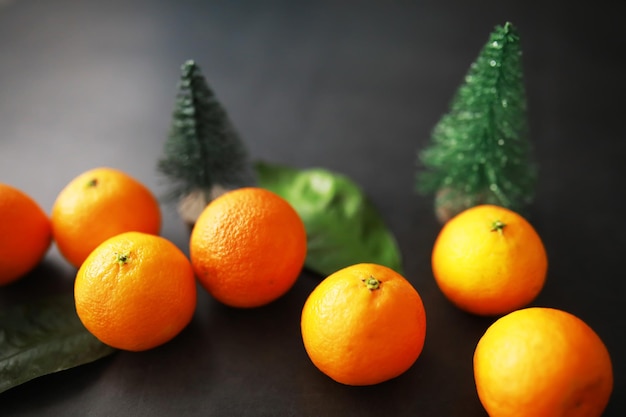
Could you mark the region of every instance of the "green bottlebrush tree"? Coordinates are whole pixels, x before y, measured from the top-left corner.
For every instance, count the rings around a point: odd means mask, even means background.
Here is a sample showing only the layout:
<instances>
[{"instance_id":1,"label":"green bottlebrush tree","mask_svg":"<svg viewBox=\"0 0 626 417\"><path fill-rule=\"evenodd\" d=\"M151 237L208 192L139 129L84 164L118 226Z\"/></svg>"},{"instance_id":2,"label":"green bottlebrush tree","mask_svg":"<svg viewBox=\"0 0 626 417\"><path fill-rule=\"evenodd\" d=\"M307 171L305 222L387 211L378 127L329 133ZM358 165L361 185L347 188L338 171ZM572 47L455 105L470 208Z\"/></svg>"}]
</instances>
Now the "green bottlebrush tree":
<instances>
[{"instance_id":1,"label":"green bottlebrush tree","mask_svg":"<svg viewBox=\"0 0 626 417\"><path fill-rule=\"evenodd\" d=\"M207 83L198 65L191 60L184 63L181 68L181 76L169 135L164 147L164 157L158 161L158 170L172 182L172 189L168 197L179 200L179 212L185 221L192 224L205 206L218 195L227 190L253 184L254 176L251 163L248 157L247 150L233 126L226 112Z\"/></svg>"},{"instance_id":2,"label":"green bottlebrush tree","mask_svg":"<svg viewBox=\"0 0 626 417\"><path fill-rule=\"evenodd\" d=\"M503 26L496 26L489 39L468 71L462 84L454 96L448 113L443 116L433 130L430 145L418 154L422 167L417 177L417 189L423 193L434 194L437 217L443 222L464 209L480 204L495 204L519 211L532 200L536 176L536 169L531 157L528 129L526 102L521 55L520 37L515 27L509 21Z\"/></svg>"}]
</instances>

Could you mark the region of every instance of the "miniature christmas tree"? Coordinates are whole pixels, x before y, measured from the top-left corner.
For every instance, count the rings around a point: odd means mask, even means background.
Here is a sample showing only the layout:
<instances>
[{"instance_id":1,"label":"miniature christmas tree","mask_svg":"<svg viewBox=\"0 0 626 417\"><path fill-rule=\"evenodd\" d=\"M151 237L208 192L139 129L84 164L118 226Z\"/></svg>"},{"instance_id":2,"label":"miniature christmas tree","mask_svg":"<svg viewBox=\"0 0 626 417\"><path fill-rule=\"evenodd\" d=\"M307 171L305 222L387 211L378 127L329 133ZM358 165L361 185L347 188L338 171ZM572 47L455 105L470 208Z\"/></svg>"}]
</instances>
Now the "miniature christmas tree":
<instances>
[{"instance_id":1,"label":"miniature christmas tree","mask_svg":"<svg viewBox=\"0 0 626 417\"><path fill-rule=\"evenodd\" d=\"M164 148L165 157L158 161L158 170L172 181L171 198L179 199L179 213L187 223L192 224L208 202L227 190L253 184L252 167L248 157L246 148L235 130L226 112L207 83L198 65L193 61L187 61L182 66L178 92L170 132Z\"/></svg>"},{"instance_id":2,"label":"miniature christmas tree","mask_svg":"<svg viewBox=\"0 0 626 417\"><path fill-rule=\"evenodd\" d=\"M417 176L417 189L424 193L435 193L436 216L443 222L459 212L474 205L487 203L500 205L518 211L531 201L536 177L535 167L530 158L525 94L521 56L520 38L516 28L508 22L503 26L496 27L474 63L470 67L461 86L452 101L449 112L443 116L433 130L430 145L419 154L420 160L426 169Z\"/></svg>"}]
</instances>

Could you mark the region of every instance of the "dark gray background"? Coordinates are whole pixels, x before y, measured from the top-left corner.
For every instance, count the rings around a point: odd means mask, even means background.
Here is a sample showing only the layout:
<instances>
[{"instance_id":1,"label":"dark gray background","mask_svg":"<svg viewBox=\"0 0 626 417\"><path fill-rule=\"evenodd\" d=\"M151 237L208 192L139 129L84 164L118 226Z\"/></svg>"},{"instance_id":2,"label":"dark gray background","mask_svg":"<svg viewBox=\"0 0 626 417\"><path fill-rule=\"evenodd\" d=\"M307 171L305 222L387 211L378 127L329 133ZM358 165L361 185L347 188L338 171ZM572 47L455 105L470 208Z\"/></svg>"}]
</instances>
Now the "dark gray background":
<instances>
[{"instance_id":1,"label":"dark gray background","mask_svg":"<svg viewBox=\"0 0 626 417\"><path fill-rule=\"evenodd\" d=\"M432 213L432 199L413 192L416 157L494 26L511 20L521 32L533 147L540 170L540 180L529 217L546 243L550 264L547 285L534 304L566 309L587 321L605 341L614 360L615 390L605 416L626 415L625 383L624 256L626 237L624 191L626 38L617 2L609 4L519 1L324 2L190 1L142 0L136 1L0 0L0 180L27 191L48 213L58 192L76 175L93 167L106 165L123 169L161 195L166 183L154 169L169 128L181 63L195 58L238 129L253 158L305 168L320 166L348 175L366 191L399 241L407 277L422 295L428 314L427 340L421 357L405 375L378 386L357 388L337 384L315 369L303 350L299 330L300 311L306 297L322 277L306 271L285 298L255 311L224 308L201 291L195 319L179 337L159 348L144 353L120 353L88 365L41 378L0 394L0 415L5 416L464 416L485 416L474 390L471 359L475 344L491 320L460 313L445 300L434 283L428 258L439 227ZM1 307L47 293L71 292L75 272L52 247L44 263L23 280L0 290ZM188 252L188 230L166 204L162 234Z\"/></svg>"}]
</instances>

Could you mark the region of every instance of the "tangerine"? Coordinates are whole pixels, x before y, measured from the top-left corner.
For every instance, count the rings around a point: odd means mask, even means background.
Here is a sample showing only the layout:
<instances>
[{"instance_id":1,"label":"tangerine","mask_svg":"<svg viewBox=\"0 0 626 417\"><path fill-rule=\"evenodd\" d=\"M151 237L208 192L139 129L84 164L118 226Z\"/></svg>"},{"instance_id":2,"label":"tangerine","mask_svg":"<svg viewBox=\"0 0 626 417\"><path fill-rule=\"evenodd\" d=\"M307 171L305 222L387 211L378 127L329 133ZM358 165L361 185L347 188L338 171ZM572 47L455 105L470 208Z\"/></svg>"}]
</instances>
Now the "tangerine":
<instances>
[{"instance_id":1,"label":"tangerine","mask_svg":"<svg viewBox=\"0 0 626 417\"><path fill-rule=\"evenodd\" d=\"M42 260L51 244L52 234L50 219L34 199L22 191L7 184L0 183L0 285L5 285L15 281L30 272Z\"/></svg>"},{"instance_id":2,"label":"tangerine","mask_svg":"<svg viewBox=\"0 0 626 417\"><path fill-rule=\"evenodd\" d=\"M455 216L443 226L435 242L432 255L432 268L435 279L443 294L454 304L462 310L479 315L496 315L508 313L527 305L535 299L544 286L548 265L547 256L542 240L531 224L519 214L503 207L492 205L479 205L466 210Z\"/></svg>"},{"instance_id":3,"label":"tangerine","mask_svg":"<svg viewBox=\"0 0 626 417\"><path fill-rule=\"evenodd\" d=\"M189 260L171 241L159 236L137 232L124 232L106 240L93 250L78 270L75 282L74 291L77 314L86 328L102 342L116 348L131 351L141 351L156 347L170 340L183 330L192 319L197 303L195 276Z\"/></svg>"},{"instance_id":4,"label":"tangerine","mask_svg":"<svg viewBox=\"0 0 626 417\"><path fill-rule=\"evenodd\" d=\"M73 265L78 268L91 252L103 241L120 233L134 231L158 234L161 226L161 214L158 201L147 187L126 173L112 168L102 167L84 172L69 182L58 195L53 207L51 216L54 240L61 254Z\"/></svg>"},{"instance_id":5,"label":"tangerine","mask_svg":"<svg viewBox=\"0 0 626 417\"><path fill-rule=\"evenodd\" d=\"M396 377L408 370L421 354L425 340L426 328L425 310L420 296L408 280L390 268L377 264L363 263L346 267L328 276L311 292L304 305L301 318L301 331L305 349L312 362L320 371L336 381L348 385L373 385Z\"/></svg>"},{"instance_id":6,"label":"tangerine","mask_svg":"<svg viewBox=\"0 0 626 417\"><path fill-rule=\"evenodd\" d=\"M611 361L607 348L597 334L582 319L562 310L540 307L534 307L515 311L498 319L487 330L477 344L473 359L475 383L480 400L490 417L553 417L557 416L580 417L600 417L608 403L613 385L613 375Z\"/></svg>"},{"instance_id":7,"label":"tangerine","mask_svg":"<svg viewBox=\"0 0 626 417\"><path fill-rule=\"evenodd\" d=\"M256 307L270 303L285 294L295 283L303 267L306 255L307 239L304 225L298 214L286 200L271 191L255 187L245 187L224 193L208 204L197 219L190 237L190 258L199 281L214 298L226 305L243 308Z\"/></svg>"}]
</instances>

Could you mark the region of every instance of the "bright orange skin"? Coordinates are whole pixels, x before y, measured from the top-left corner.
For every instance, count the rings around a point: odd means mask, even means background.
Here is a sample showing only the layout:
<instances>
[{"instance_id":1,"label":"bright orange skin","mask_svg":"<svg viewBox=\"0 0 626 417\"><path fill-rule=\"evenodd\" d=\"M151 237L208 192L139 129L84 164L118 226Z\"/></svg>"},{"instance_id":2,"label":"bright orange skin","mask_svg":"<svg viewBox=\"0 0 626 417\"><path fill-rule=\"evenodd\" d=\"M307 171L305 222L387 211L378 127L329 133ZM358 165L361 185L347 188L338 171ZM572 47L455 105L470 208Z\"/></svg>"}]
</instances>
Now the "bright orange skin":
<instances>
[{"instance_id":1,"label":"bright orange skin","mask_svg":"<svg viewBox=\"0 0 626 417\"><path fill-rule=\"evenodd\" d=\"M447 298L459 308L474 314L487 316L505 314L527 305L537 297L545 283L548 265L547 255L542 240L530 223L517 213L502 207L491 205L480 205L461 212L444 225L435 242L432 255L432 270L438 286ZM493 227L497 220L505 225L499 230Z\"/></svg>"},{"instance_id":2,"label":"bright orange skin","mask_svg":"<svg viewBox=\"0 0 626 417\"><path fill-rule=\"evenodd\" d=\"M233 307L246 308L258 307L270 303L283 295L293 286L303 267L306 256L307 244L306 230L300 217L288 202L273 192L255 187L247 187L228 192L215 199L206 207L197 220L190 236L190 258L199 281L213 297L222 303Z\"/></svg>"},{"instance_id":3,"label":"bright orange skin","mask_svg":"<svg viewBox=\"0 0 626 417\"><path fill-rule=\"evenodd\" d=\"M186 327L193 317L197 300L195 275L188 259L171 241L155 235L136 232L127 232L106 240L92 252L78 270L74 289L77 314L85 327L102 342L116 348L131 351L141 351L157 347L172 339Z\"/></svg>"},{"instance_id":4,"label":"bright orange skin","mask_svg":"<svg viewBox=\"0 0 626 417\"><path fill-rule=\"evenodd\" d=\"M50 221L47 215L32 198L20 190L6 184L0 183L0 286L14 282L28 273L42 260L51 244L52 232Z\"/></svg>"},{"instance_id":5,"label":"bright orange skin","mask_svg":"<svg viewBox=\"0 0 626 417\"><path fill-rule=\"evenodd\" d=\"M356 264L337 271L323 280L309 296L303 308L301 319L301 331L305 349L313 364L322 372L339 383L358 386L377 384L399 376L410 368L421 354L425 340L426 328L426 316L422 301L417 291L404 277L387 267L375 264ZM372 277L380 282L378 289L370 289L364 281Z\"/></svg>"},{"instance_id":6,"label":"bright orange skin","mask_svg":"<svg viewBox=\"0 0 626 417\"><path fill-rule=\"evenodd\" d=\"M569 313L556 309L535 307L515 311L499 319L489 327L477 345L474 356L474 372L477 391L481 402L491 417L600 417L608 402L613 388L613 376L611 360L606 347L597 334L582 320Z\"/></svg>"},{"instance_id":7,"label":"bright orange skin","mask_svg":"<svg viewBox=\"0 0 626 417\"><path fill-rule=\"evenodd\" d=\"M148 188L124 172L109 168L97 168L83 173L72 180L59 194L53 206L51 215L54 240L62 255L73 265L78 268L93 249L105 240L120 233L131 231L158 234L161 226L161 213L158 201Z\"/></svg>"}]
</instances>

